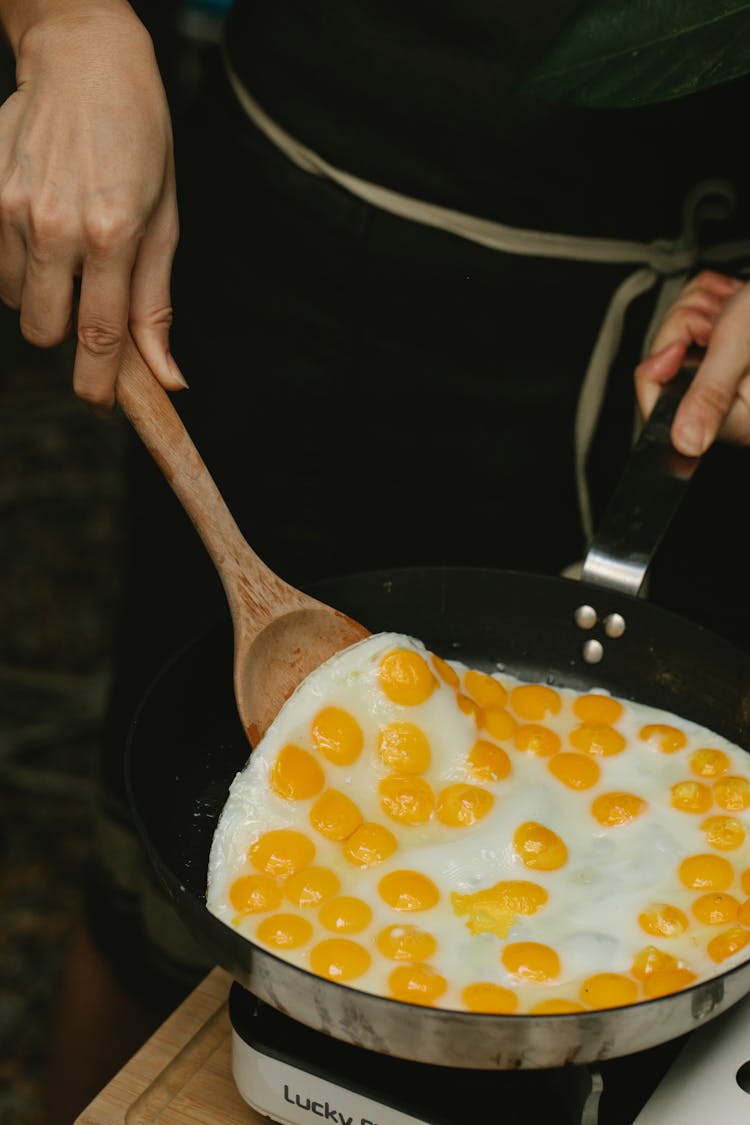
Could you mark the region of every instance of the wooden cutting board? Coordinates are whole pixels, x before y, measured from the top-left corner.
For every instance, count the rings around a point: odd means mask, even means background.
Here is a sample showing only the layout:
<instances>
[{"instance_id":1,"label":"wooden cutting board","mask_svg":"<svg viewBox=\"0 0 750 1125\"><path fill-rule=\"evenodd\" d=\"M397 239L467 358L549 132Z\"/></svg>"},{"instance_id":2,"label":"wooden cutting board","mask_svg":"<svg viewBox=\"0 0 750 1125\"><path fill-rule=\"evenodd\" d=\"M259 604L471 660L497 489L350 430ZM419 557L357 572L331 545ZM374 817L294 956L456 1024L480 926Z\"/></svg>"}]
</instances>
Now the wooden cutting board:
<instances>
[{"instance_id":1,"label":"wooden cutting board","mask_svg":"<svg viewBox=\"0 0 750 1125\"><path fill-rule=\"evenodd\" d=\"M219 1125L266 1125L270 1120L253 1110L238 1094L231 1072L231 1029L227 1006L231 977L216 967L78 1117L75 1125Z\"/></svg>"}]
</instances>

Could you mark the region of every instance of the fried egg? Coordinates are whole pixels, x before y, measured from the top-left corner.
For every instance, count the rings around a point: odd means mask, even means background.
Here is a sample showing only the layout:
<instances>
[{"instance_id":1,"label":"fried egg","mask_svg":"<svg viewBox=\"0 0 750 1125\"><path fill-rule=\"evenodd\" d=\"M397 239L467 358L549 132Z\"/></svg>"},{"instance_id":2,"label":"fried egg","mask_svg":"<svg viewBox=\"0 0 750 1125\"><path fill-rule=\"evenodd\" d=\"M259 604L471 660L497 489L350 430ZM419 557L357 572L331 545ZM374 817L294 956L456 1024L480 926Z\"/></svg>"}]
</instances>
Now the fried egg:
<instances>
[{"instance_id":1,"label":"fried egg","mask_svg":"<svg viewBox=\"0 0 750 1125\"><path fill-rule=\"evenodd\" d=\"M209 859L207 906L215 915L249 940L308 971L366 991L421 1005L494 1013L551 1013L616 1007L672 993L750 957L750 755L690 721L595 690L585 694L480 671L440 658L411 637L382 632L337 654L311 674L289 699L233 783L216 829Z\"/></svg>"}]
</instances>

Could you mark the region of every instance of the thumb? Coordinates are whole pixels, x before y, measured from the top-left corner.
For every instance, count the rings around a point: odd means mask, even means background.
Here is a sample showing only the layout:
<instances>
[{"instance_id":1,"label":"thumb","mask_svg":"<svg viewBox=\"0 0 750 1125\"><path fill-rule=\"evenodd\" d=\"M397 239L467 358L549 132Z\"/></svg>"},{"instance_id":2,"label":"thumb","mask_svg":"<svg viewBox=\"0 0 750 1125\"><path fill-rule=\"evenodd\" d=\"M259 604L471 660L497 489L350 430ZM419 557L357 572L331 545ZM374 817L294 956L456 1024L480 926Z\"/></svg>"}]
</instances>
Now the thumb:
<instances>
[{"instance_id":1,"label":"thumb","mask_svg":"<svg viewBox=\"0 0 750 1125\"><path fill-rule=\"evenodd\" d=\"M172 309L170 297L171 270L176 246L176 236L170 237L170 229L176 230L176 215L174 224L167 221L157 212L140 246L131 276L130 310L129 315L130 329L136 345L157 379L166 390L175 391L186 388L187 384L170 352L169 333L172 321Z\"/></svg>"}]
</instances>

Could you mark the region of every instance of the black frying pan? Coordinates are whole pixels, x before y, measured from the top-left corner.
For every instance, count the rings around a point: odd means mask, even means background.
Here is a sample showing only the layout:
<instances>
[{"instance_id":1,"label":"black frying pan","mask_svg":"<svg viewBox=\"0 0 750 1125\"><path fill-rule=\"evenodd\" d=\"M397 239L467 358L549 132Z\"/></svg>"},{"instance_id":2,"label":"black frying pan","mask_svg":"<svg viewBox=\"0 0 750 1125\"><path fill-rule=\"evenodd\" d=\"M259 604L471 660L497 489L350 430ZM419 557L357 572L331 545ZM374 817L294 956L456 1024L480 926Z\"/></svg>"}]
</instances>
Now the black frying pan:
<instances>
[{"instance_id":1,"label":"black frying pan","mask_svg":"<svg viewBox=\"0 0 750 1125\"><path fill-rule=\"evenodd\" d=\"M316 976L283 961L244 938L213 916L205 906L206 871L211 839L232 778L245 764L249 749L235 711L232 687L232 635L229 621L202 636L177 655L152 686L138 711L129 741L127 773L133 811L141 839L181 918L213 959L262 1000L308 1026L359 1046L409 1059L451 1066L492 1069L546 1067L605 1059L636 1052L677 1037L722 1012L750 990L750 961L674 995L611 1010L564 1014L503 1016L426 1008L373 995ZM622 486L613 499L614 523L605 521L583 571L593 582L484 569L456 568L411 569L355 575L318 583L309 591L376 631L398 631L417 636L439 655L491 670L503 665L520 677L578 689L600 686L619 696L668 710L697 722L750 750L750 657L711 632L615 587L638 590L657 537L643 511L630 518L629 551L618 553L623 507ZM651 482L649 504L657 507L660 488L673 508L692 468L676 458L666 439L673 405L646 430L626 478L638 473L637 462L667 455L658 486ZM597 643L603 647L602 661L593 666Z\"/></svg>"}]
</instances>

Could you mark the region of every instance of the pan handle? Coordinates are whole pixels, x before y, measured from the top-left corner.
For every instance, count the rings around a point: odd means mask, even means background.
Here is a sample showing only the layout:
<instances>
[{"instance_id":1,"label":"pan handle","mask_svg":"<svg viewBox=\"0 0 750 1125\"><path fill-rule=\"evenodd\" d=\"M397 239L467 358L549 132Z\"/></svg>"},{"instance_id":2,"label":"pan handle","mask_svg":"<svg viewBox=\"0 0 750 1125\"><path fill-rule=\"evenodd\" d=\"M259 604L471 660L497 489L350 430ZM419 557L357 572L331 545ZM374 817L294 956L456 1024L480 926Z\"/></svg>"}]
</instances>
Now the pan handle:
<instances>
[{"instance_id":1,"label":"pan handle","mask_svg":"<svg viewBox=\"0 0 750 1125\"><path fill-rule=\"evenodd\" d=\"M683 455L674 448L670 438L671 426L678 407L703 357L702 350L690 349L679 373L666 385L631 451L622 475L608 504L584 561L581 577L583 581L635 596L641 593L649 565L684 495L701 458Z\"/></svg>"}]
</instances>

